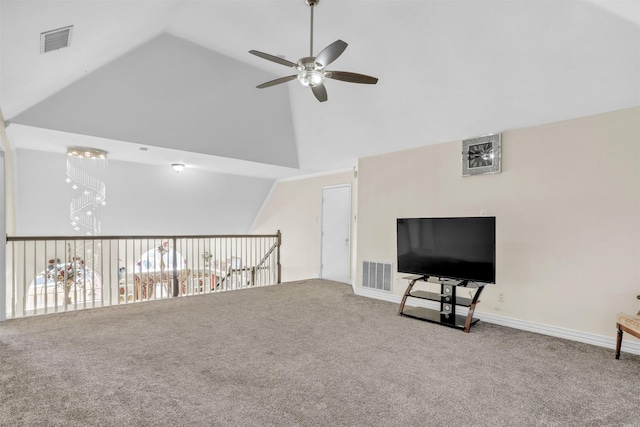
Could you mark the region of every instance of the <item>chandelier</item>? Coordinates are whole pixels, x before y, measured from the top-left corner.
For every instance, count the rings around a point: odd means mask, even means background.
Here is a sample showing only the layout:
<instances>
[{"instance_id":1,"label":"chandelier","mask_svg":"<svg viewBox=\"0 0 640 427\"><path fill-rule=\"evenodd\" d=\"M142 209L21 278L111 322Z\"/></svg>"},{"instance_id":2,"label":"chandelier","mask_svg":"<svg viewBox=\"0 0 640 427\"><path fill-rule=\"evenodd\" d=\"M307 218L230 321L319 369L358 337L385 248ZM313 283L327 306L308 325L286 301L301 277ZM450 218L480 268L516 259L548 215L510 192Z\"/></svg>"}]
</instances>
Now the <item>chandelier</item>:
<instances>
[{"instance_id":1,"label":"chandelier","mask_svg":"<svg viewBox=\"0 0 640 427\"><path fill-rule=\"evenodd\" d=\"M67 175L66 182L71 186L71 196L69 217L74 231L84 235L99 235L101 230L100 208L106 204L106 187L104 181L107 159L107 151L83 147L67 147Z\"/></svg>"}]
</instances>

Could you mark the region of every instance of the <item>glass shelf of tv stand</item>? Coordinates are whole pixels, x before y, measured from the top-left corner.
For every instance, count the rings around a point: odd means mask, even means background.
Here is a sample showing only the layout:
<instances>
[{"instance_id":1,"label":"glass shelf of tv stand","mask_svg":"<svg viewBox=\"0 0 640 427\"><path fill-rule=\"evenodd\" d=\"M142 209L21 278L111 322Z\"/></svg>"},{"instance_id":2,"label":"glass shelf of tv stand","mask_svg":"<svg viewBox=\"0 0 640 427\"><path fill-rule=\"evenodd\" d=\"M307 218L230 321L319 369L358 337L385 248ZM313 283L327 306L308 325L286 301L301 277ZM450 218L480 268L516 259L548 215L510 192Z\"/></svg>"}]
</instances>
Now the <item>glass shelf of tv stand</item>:
<instances>
[{"instance_id":1,"label":"glass shelf of tv stand","mask_svg":"<svg viewBox=\"0 0 640 427\"><path fill-rule=\"evenodd\" d=\"M438 293L419 290L415 290L410 292L409 296L411 297L440 302L450 302L450 296ZM472 303L472 299L463 297L456 296L455 303L457 306L470 307Z\"/></svg>"},{"instance_id":2,"label":"glass shelf of tv stand","mask_svg":"<svg viewBox=\"0 0 640 427\"><path fill-rule=\"evenodd\" d=\"M397 314L464 330L468 333L471 326L480 320L472 317L484 284L478 283L471 285L467 281L453 280L435 280L422 276L411 276L403 278L410 281L406 290ZM418 307L409 305L405 306L408 298L414 298L432 301L440 303L440 310L434 308ZM470 298L458 296L456 290L460 288L476 288L474 293L469 294ZM413 289L417 282L430 286L430 290ZM456 314L456 307L468 307L467 314ZM440 292L431 292L433 285L440 286ZM453 287L453 289L446 290L447 287Z\"/></svg>"},{"instance_id":3,"label":"glass shelf of tv stand","mask_svg":"<svg viewBox=\"0 0 640 427\"><path fill-rule=\"evenodd\" d=\"M437 310L421 307L405 306L402 315L404 316L439 324L465 330L466 323L467 321L467 316L458 314L445 314ZM480 320L474 317L471 322L471 325L476 323Z\"/></svg>"}]
</instances>

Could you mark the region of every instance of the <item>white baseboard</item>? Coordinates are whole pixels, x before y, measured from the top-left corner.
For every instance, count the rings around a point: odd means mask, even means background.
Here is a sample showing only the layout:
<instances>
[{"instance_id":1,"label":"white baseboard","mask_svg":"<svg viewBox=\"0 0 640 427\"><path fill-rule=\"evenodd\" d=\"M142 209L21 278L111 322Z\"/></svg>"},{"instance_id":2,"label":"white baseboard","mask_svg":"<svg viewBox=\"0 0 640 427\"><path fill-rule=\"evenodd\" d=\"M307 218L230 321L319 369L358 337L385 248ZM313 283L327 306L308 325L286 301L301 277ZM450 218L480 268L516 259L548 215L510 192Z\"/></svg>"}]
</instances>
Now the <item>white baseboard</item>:
<instances>
[{"instance_id":1,"label":"white baseboard","mask_svg":"<svg viewBox=\"0 0 640 427\"><path fill-rule=\"evenodd\" d=\"M608 337L570 329L512 318L488 313L483 313L476 309L473 317L485 322L541 334L589 344L602 347L613 349L615 348L617 331L615 328L615 321L612 325L612 337ZM386 301L399 304L403 297L378 290L373 290L354 286L353 291L357 295ZM621 351L640 355L640 343L634 342L630 342L623 340ZM422 300L413 298L409 305L427 308L438 309L440 305L434 301ZM465 315L469 311L463 308L457 313Z\"/></svg>"},{"instance_id":2,"label":"white baseboard","mask_svg":"<svg viewBox=\"0 0 640 427\"><path fill-rule=\"evenodd\" d=\"M364 288L353 286L353 290L356 295L377 299L399 304L402 298L402 297L392 294L388 292L371 289Z\"/></svg>"}]
</instances>

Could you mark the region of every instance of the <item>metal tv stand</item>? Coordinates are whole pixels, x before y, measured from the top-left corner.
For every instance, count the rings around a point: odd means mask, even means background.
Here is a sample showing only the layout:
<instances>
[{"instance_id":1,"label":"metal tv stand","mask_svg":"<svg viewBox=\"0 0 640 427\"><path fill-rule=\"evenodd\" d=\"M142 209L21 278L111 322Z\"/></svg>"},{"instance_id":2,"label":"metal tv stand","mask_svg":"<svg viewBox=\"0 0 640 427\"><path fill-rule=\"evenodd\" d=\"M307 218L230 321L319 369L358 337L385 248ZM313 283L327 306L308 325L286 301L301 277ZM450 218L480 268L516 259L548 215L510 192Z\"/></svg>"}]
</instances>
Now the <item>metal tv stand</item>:
<instances>
[{"instance_id":1,"label":"metal tv stand","mask_svg":"<svg viewBox=\"0 0 640 427\"><path fill-rule=\"evenodd\" d=\"M484 287L484 283L473 283L473 288L467 280L445 280L428 276L409 276L403 278L410 281L399 306L398 315L410 317L463 330L468 334L472 325L480 320L472 317L480 295ZM440 302L440 309L410 306L404 306L408 298L413 298L431 301ZM423 282L432 287L439 285L440 291L428 290L413 290L417 282ZM475 289L469 298L456 296L457 289L463 287L467 289ZM456 307L468 307L468 314L456 314Z\"/></svg>"}]
</instances>

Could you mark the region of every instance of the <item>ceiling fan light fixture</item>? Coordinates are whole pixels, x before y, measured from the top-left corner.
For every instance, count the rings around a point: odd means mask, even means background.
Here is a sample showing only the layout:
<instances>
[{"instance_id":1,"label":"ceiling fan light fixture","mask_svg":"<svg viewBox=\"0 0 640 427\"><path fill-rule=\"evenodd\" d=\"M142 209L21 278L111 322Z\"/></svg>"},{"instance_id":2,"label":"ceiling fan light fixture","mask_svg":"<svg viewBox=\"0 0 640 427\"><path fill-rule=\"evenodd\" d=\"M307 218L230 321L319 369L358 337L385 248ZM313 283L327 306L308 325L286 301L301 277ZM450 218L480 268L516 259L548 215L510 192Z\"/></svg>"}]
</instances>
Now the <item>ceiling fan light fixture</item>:
<instances>
[{"instance_id":1,"label":"ceiling fan light fixture","mask_svg":"<svg viewBox=\"0 0 640 427\"><path fill-rule=\"evenodd\" d=\"M249 53L270 61L295 69L296 74L275 79L261 84L255 87L261 89L281 84L296 79L304 86L309 87L318 101L323 102L328 100L327 93L324 83L327 78L353 83L370 84L377 84L378 78L356 73L326 70L325 67L334 62L344 51L348 47L347 43L339 39L324 48L321 52L314 56L313 51L313 11L319 0L304 0L310 8L310 41L309 56L301 58L296 64L281 57L250 49Z\"/></svg>"},{"instance_id":2,"label":"ceiling fan light fixture","mask_svg":"<svg viewBox=\"0 0 640 427\"><path fill-rule=\"evenodd\" d=\"M313 87L317 86L321 84L325 81L325 76L323 72L316 70L304 70L297 74L297 78L302 85L309 87Z\"/></svg>"}]
</instances>

